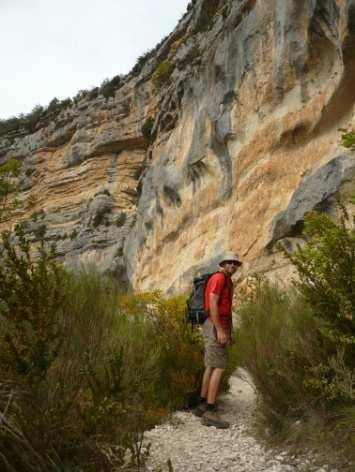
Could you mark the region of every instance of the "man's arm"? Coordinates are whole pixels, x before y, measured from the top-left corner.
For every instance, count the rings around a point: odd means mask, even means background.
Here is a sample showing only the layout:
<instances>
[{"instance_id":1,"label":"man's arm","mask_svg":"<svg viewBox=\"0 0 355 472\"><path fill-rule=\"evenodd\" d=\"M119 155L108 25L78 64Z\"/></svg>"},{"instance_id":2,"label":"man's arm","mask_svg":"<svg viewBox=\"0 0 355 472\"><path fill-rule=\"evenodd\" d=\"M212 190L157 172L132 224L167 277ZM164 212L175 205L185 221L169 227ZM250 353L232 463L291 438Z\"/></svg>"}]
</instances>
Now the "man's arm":
<instances>
[{"instance_id":1,"label":"man's arm","mask_svg":"<svg viewBox=\"0 0 355 472\"><path fill-rule=\"evenodd\" d=\"M209 295L210 309L210 314L217 333L217 341L221 344L225 344L228 342L229 338L227 333L223 328L221 325L220 320L218 309L218 307L219 295L218 295L214 293L210 293Z\"/></svg>"}]
</instances>

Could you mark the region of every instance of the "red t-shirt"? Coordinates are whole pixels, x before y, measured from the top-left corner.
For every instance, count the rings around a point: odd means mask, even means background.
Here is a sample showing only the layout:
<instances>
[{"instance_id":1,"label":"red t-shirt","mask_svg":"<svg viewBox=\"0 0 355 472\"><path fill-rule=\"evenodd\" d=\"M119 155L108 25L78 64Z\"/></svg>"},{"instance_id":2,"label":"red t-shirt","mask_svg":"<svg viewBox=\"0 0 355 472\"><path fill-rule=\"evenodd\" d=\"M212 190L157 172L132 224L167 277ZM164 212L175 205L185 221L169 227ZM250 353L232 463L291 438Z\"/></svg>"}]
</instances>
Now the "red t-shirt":
<instances>
[{"instance_id":1,"label":"red t-shirt","mask_svg":"<svg viewBox=\"0 0 355 472\"><path fill-rule=\"evenodd\" d=\"M217 272L211 276L207 283L205 291L205 310L208 311L210 310L209 296L211 292L219 296L218 305L218 310L220 317L220 322L222 327L227 328L231 328L231 317L233 294L233 283L230 276L226 275L221 272Z\"/></svg>"}]
</instances>

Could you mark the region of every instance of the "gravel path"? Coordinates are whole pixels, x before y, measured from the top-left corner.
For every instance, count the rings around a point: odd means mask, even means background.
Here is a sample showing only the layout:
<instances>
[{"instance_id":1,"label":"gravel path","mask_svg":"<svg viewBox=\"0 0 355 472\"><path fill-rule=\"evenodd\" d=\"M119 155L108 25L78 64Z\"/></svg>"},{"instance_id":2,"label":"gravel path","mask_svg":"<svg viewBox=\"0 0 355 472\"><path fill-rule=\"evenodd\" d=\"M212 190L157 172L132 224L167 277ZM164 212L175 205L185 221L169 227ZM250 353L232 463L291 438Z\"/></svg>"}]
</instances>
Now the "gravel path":
<instances>
[{"instance_id":1,"label":"gravel path","mask_svg":"<svg viewBox=\"0 0 355 472\"><path fill-rule=\"evenodd\" d=\"M146 441L151 444L151 453L147 467L147 471L168 470L167 461L170 457L174 472L195 472L199 471L210 472L222 471L239 472L337 472L336 469L311 465L311 460L305 457L299 458L291 457L285 452L267 450L253 437L249 431L251 416L255 406L255 392L247 380L245 373L239 371L238 376L232 376L230 392L221 398L219 409L222 417L231 423L230 429L222 430L201 425L200 419L189 412L178 412L174 414L171 422L161 425L146 433Z\"/></svg>"}]
</instances>

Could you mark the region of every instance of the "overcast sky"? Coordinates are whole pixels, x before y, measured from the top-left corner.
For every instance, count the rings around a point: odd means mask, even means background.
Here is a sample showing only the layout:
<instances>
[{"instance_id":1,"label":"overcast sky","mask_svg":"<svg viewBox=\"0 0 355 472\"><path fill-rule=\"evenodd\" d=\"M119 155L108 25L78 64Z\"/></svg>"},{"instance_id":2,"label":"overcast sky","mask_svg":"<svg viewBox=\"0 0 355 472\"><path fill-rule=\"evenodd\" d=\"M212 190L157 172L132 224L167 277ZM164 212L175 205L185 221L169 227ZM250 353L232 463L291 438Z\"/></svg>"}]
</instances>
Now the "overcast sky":
<instances>
[{"instance_id":1,"label":"overcast sky","mask_svg":"<svg viewBox=\"0 0 355 472\"><path fill-rule=\"evenodd\" d=\"M0 77L0 118L4 118L30 112L36 104L47 105L53 97L60 99L73 96L81 89L87 89L99 85L106 78L111 78L115 75L127 73L134 65L138 56L154 46L176 26L178 20L186 10L189 0L0 0L0 34L1 54Z\"/></svg>"}]
</instances>

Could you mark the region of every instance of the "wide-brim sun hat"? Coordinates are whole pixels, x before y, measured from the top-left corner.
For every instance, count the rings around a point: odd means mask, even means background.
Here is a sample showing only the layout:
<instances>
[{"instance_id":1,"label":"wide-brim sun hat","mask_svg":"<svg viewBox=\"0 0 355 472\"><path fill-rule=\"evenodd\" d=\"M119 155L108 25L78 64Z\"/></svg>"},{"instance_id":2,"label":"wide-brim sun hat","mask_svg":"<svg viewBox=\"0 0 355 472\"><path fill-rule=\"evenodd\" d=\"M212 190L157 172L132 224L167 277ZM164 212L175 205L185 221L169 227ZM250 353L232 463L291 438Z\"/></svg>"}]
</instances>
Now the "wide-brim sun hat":
<instances>
[{"instance_id":1,"label":"wide-brim sun hat","mask_svg":"<svg viewBox=\"0 0 355 472\"><path fill-rule=\"evenodd\" d=\"M238 254L230 251L228 251L222 254L220 259L219 264L220 265L228 261L238 262L237 263L238 265L242 265L242 262Z\"/></svg>"}]
</instances>

